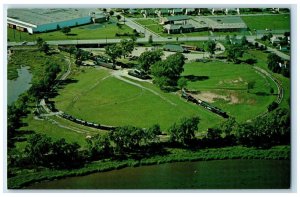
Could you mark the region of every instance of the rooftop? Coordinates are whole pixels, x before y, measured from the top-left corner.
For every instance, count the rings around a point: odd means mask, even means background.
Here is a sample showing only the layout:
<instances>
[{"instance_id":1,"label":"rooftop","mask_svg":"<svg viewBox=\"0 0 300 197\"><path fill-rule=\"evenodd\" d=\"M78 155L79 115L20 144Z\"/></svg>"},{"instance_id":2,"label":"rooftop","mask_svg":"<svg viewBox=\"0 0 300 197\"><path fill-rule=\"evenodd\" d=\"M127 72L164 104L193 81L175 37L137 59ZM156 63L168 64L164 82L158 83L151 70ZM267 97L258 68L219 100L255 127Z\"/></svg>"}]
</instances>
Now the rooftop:
<instances>
[{"instance_id":1,"label":"rooftop","mask_svg":"<svg viewBox=\"0 0 300 197\"><path fill-rule=\"evenodd\" d=\"M167 21L173 21L188 20L189 18L189 17L185 15L179 15L177 16L170 16L166 17Z\"/></svg>"},{"instance_id":2,"label":"rooftop","mask_svg":"<svg viewBox=\"0 0 300 197\"><path fill-rule=\"evenodd\" d=\"M35 8L33 9L8 9L7 14L8 18L11 18L23 21L31 24L38 25L52 23L56 22L69 20L88 16L92 12L96 13L98 15L101 11L97 9L81 9L65 8L63 9L59 8L55 8L41 9Z\"/></svg>"}]
</instances>

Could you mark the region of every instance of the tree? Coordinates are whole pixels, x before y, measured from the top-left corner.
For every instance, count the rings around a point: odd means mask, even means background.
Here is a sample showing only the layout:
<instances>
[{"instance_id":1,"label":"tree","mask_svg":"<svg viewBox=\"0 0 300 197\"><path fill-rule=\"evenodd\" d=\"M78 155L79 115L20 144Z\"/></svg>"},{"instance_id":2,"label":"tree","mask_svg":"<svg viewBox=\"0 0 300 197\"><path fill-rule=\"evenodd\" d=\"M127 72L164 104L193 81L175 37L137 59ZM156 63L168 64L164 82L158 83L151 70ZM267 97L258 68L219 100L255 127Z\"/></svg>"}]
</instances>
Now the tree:
<instances>
[{"instance_id":1,"label":"tree","mask_svg":"<svg viewBox=\"0 0 300 197\"><path fill-rule=\"evenodd\" d=\"M90 155L92 158L93 159L101 159L111 155L111 147L108 135L103 135L97 134L91 138L87 139L88 148Z\"/></svg>"},{"instance_id":2,"label":"tree","mask_svg":"<svg viewBox=\"0 0 300 197\"><path fill-rule=\"evenodd\" d=\"M185 58L181 53L177 53L169 56L164 61L160 61L156 62L152 67L151 65L151 73L154 77L154 83L156 83L161 89L166 87L169 86L177 86L177 82L180 77L180 74L184 71L183 67Z\"/></svg>"},{"instance_id":3,"label":"tree","mask_svg":"<svg viewBox=\"0 0 300 197\"><path fill-rule=\"evenodd\" d=\"M144 135L143 133L143 129L131 126L125 126L121 127L118 127L116 130L109 133L109 139L113 142L114 146L114 151L117 153L123 153L127 151L134 150L135 150L138 148L139 148L141 141Z\"/></svg>"},{"instance_id":4,"label":"tree","mask_svg":"<svg viewBox=\"0 0 300 197\"><path fill-rule=\"evenodd\" d=\"M159 61L161 61L161 57L163 54L162 50L157 50L153 51L146 51L141 54L138 59L139 64L140 64L142 69L146 72L148 72L151 66L152 65Z\"/></svg>"},{"instance_id":5,"label":"tree","mask_svg":"<svg viewBox=\"0 0 300 197\"><path fill-rule=\"evenodd\" d=\"M187 81L189 80L185 79L187 78L181 77L178 81L177 83L179 88L182 89L186 87L187 85Z\"/></svg>"},{"instance_id":6,"label":"tree","mask_svg":"<svg viewBox=\"0 0 300 197\"><path fill-rule=\"evenodd\" d=\"M274 92L274 88L271 87L270 90L270 94L272 94L273 96Z\"/></svg>"},{"instance_id":7,"label":"tree","mask_svg":"<svg viewBox=\"0 0 300 197\"><path fill-rule=\"evenodd\" d=\"M114 11L112 10L110 10L109 13L110 16L113 16L114 15Z\"/></svg>"},{"instance_id":8,"label":"tree","mask_svg":"<svg viewBox=\"0 0 300 197\"><path fill-rule=\"evenodd\" d=\"M248 41L246 37L247 36L243 36L241 40L241 44L242 46L246 46L248 43Z\"/></svg>"},{"instance_id":9,"label":"tree","mask_svg":"<svg viewBox=\"0 0 300 197\"><path fill-rule=\"evenodd\" d=\"M268 111L270 112L276 109L276 107L277 109L279 105L278 104L278 103L273 101L268 107Z\"/></svg>"},{"instance_id":10,"label":"tree","mask_svg":"<svg viewBox=\"0 0 300 197\"><path fill-rule=\"evenodd\" d=\"M111 44L113 45L109 45L105 47L105 53L109 56L110 56L111 59L113 63L114 66L116 62L117 57L118 58L121 57L121 56L123 52L122 48L119 45L115 44Z\"/></svg>"},{"instance_id":11,"label":"tree","mask_svg":"<svg viewBox=\"0 0 300 197\"><path fill-rule=\"evenodd\" d=\"M207 48L208 52L212 55L214 54L216 49L216 45L215 41L211 40L210 39L207 43Z\"/></svg>"},{"instance_id":12,"label":"tree","mask_svg":"<svg viewBox=\"0 0 300 197\"><path fill-rule=\"evenodd\" d=\"M33 134L28 140L28 144L25 148L25 152L27 153L29 159L33 164L40 165L48 164L50 161L49 155L51 150L52 144L51 138L50 138L45 135L39 134Z\"/></svg>"},{"instance_id":13,"label":"tree","mask_svg":"<svg viewBox=\"0 0 300 197\"><path fill-rule=\"evenodd\" d=\"M69 27L64 27L61 29L62 33L63 33L67 35L71 32L71 28Z\"/></svg>"},{"instance_id":14,"label":"tree","mask_svg":"<svg viewBox=\"0 0 300 197\"><path fill-rule=\"evenodd\" d=\"M265 116L258 117L251 122L242 124L238 126L237 133L236 138L237 136L237 142L242 145L250 147L252 146L260 148L268 148L274 145L286 144L290 144L290 112L286 109L278 108L273 111L269 113Z\"/></svg>"},{"instance_id":15,"label":"tree","mask_svg":"<svg viewBox=\"0 0 300 197\"><path fill-rule=\"evenodd\" d=\"M42 51L46 54L48 54L50 50L49 44L48 44L45 42L44 41L40 49Z\"/></svg>"},{"instance_id":16,"label":"tree","mask_svg":"<svg viewBox=\"0 0 300 197\"><path fill-rule=\"evenodd\" d=\"M121 18L121 17L122 16L118 15L116 17L119 22Z\"/></svg>"},{"instance_id":17,"label":"tree","mask_svg":"<svg viewBox=\"0 0 300 197\"><path fill-rule=\"evenodd\" d=\"M61 30L60 26L57 24L56 29L57 31Z\"/></svg>"},{"instance_id":18,"label":"tree","mask_svg":"<svg viewBox=\"0 0 300 197\"><path fill-rule=\"evenodd\" d=\"M61 168L70 168L74 166L78 166L80 163L79 148L81 147L76 143L67 143L65 139L63 138L53 142L51 146L51 152L50 152L52 164L54 167Z\"/></svg>"},{"instance_id":19,"label":"tree","mask_svg":"<svg viewBox=\"0 0 300 197\"><path fill-rule=\"evenodd\" d=\"M122 55L123 53L124 58L130 54L131 54L134 49L134 44L135 44L133 40L129 40L123 39L120 43L121 47L123 50Z\"/></svg>"},{"instance_id":20,"label":"tree","mask_svg":"<svg viewBox=\"0 0 300 197\"><path fill-rule=\"evenodd\" d=\"M175 142L176 142L182 145L187 146L191 144L192 140L196 139L195 138L195 131L199 130L198 129L198 126L200 119L199 117L193 117L189 118L182 118L179 123L179 124L174 123L168 130L168 131L170 135L170 142L174 143Z\"/></svg>"},{"instance_id":21,"label":"tree","mask_svg":"<svg viewBox=\"0 0 300 197\"><path fill-rule=\"evenodd\" d=\"M154 43L153 42L153 38L152 35L149 35L148 42L150 44Z\"/></svg>"},{"instance_id":22,"label":"tree","mask_svg":"<svg viewBox=\"0 0 300 197\"><path fill-rule=\"evenodd\" d=\"M39 49L40 47L41 49L42 44L43 46L44 40L42 38L38 37L36 41L36 43Z\"/></svg>"},{"instance_id":23,"label":"tree","mask_svg":"<svg viewBox=\"0 0 300 197\"><path fill-rule=\"evenodd\" d=\"M235 45L231 45L227 50L227 60L232 61L235 63L238 63L239 62L238 58L242 57L244 52L243 48L241 46Z\"/></svg>"},{"instance_id":24,"label":"tree","mask_svg":"<svg viewBox=\"0 0 300 197\"><path fill-rule=\"evenodd\" d=\"M249 81L247 84L247 91L249 94L249 92L252 88L253 90L256 82L254 81Z\"/></svg>"}]
</instances>

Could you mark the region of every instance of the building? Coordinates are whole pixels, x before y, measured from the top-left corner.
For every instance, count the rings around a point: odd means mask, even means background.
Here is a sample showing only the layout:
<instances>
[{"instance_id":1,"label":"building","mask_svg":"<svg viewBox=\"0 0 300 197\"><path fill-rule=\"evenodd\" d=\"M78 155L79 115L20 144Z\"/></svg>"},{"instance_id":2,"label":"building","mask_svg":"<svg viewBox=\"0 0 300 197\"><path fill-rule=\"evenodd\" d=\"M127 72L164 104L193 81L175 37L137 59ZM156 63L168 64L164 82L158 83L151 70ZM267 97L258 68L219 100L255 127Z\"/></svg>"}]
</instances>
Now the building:
<instances>
[{"instance_id":1,"label":"building","mask_svg":"<svg viewBox=\"0 0 300 197\"><path fill-rule=\"evenodd\" d=\"M183 15L179 15L177 16L173 16L161 17L160 20L160 24L176 24L174 23L180 24L178 23L182 24L186 24L189 19L189 16Z\"/></svg>"},{"instance_id":2,"label":"building","mask_svg":"<svg viewBox=\"0 0 300 197\"><path fill-rule=\"evenodd\" d=\"M199 16L195 18L196 21L203 24L207 24L209 29L210 29L213 31L246 31L248 28L244 21L243 21L241 17L237 16L233 16L217 17L201 17Z\"/></svg>"},{"instance_id":3,"label":"building","mask_svg":"<svg viewBox=\"0 0 300 197\"><path fill-rule=\"evenodd\" d=\"M164 26L163 25L164 31L165 32L169 34L184 33L193 32L195 28L194 27L194 26L190 24L178 25L172 24L168 24Z\"/></svg>"},{"instance_id":4,"label":"building","mask_svg":"<svg viewBox=\"0 0 300 197\"><path fill-rule=\"evenodd\" d=\"M56 30L59 28L67 27L71 27L81 25L88 24L92 22L102 22L106 20L105 16L102 12L97 9L77 9L69 8L59 9L55 8L51 9L38 9L8 9L7 18L7 23L9 27L15 29L33 34L34 33L51 31Z\"/></svg>"},{"instance_id":5,"label":"building","mask_svg":"<svg viewBox=\"0 0 300 197\"><path fill-rule=\"evenodd\" d=\"M271 43L274 44L280 44L280 39L278 38L280 37L274 36L270 38Z\"/></svg>"}]
</instances>

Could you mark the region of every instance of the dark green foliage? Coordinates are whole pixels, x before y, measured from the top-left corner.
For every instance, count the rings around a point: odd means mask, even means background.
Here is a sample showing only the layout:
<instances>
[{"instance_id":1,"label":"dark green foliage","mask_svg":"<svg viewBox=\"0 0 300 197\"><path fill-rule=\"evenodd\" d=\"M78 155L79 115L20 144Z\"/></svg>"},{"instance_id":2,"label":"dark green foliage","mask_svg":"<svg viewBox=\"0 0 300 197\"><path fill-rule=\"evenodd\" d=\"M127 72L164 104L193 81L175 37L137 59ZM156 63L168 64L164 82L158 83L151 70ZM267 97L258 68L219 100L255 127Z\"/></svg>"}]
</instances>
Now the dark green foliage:
<instances>
[{"instance_id":1,"label":"dark green foliage","mask_svg":"<svg viewBox=\"0 0 300 197\"><path fill-rule=\"evenodd\" d=\"M179 88L181 89L186 87L187 85L188 80L186 78L182 77L181 77L178 81L177 83Z\"/></svg>"},{"instance_id":2,"label":"dark green foliage","mask_svg":"<svg viewBox=\"0 0 300 197\"><path fill-rule=\"evenodd\" d=\"M153 38L152 35L149 35L148 42L150 44L154 43L153 42Z\"/></svg>"},{"instance_id":3,"label":"dark green foliage","mask_svg":"<svg viewBox=\"0 0 300 197\"><path fill-rule=\"evenodd\" d=\"M122 18L120 17L122 16L118 15L116 17L118 21Z\"/></svg>"},{"instance_id":4,"label":"dark green foliage","mask_svg":"<svg viewBox=\"0 0 300 197\"><path fill-rule=\"evenodd\" d=\"M87 139L88 149L90 156L92 160L96 159L100 159L105 158L112 154L111 146L110 143L108 135L101 135L97 134L89 139Z\"/></svg>"},{"instance_id":5,"label":"dark green foliage","mask_svg":"<svg viewBox=\"0 0 300 197\"><path fill-rule=\"evenodd\" d=\"M131 54L134 49L134 44L135 44L133 40L127 40L123 39L122 41L121 39L120 45L123 50L122 54L124 57L124 58L130 54Z\"/></svg>"},{"instance_id":6,"label":"dark green foliage","mask_svg":"<svg viewBox=\"0 0 300 197\"><path fill-rule=\"evenodd\" d=\"M110 56L111 59L113 63L114 66L116 62L116 59L122 56L123 52L123 50L120 45L116 44L111 44L113 45L109 45L105 47L105 53L109 56Z\"/></svg>"},{"instance_id":7,"label":"dark green foliage","mask_svg":"<svg viewBox=\"0 0 300 197\"><path fill-rule=\"evenodd\" d=\"M43 166L59 168L70 168L76 166L81 163L81 159L79 153L80 146L76 143L72 143L70 144L65 141L65 139L61 139L57 141L54 141L50 138L45 135L39 134L33 134L28 140L28 144L25 149L25 153L27 154L28 159L31 164L39 166Z\"/></svg>"},{"instance_id":8,"label":"dark green foliage","mask_svg":"<svg viewBox=\"0 0 300 197\"><path fill-rule=\"evenodd\" d=\"M252 89L254 89L255 83L257 82L253 81L249 81L247 84L247 92L248 92Z\"/></svg>"},{"instance_id":9,"label":"dark green foliage","mask_svg":"<svg viewBox=\"0 0 300 197\"><path fill-rule=\"evenodd\" d=\"M67 35L71 32L71 28L69 27L64 27L61 29L62 33L63 33Z\"/></svg>"},{"instance_id":10,"label":"dark green foliage","mask_svg":"<svg viewBox=\"0 0 300 197\"><path fill-rule=\"evenodd\" d=\"M290 112L285 109L279 108L262 117L257 118L253 122L249 123L245 123L238 126L237 133L237 139L239 144L247 146L252 146L262 148L268 148L275 145L284 144L290 144Z\"/></svg>"},{"instance_id":11,"label":"dark green foliage","mask_svg":"<svg viewBox=\"0 0 300 197\"><path fill-rule=\"evenodd\" d=\"M29 90L29 94L35 98L42 98L49 93L48 90L49 92L52 86L53 86L58 74L61 70L58 64L51 64L48 62L47 62L44 68L44 72L43 73L38 80L32 82L32 85Z\"/></svg>"},{"instance_id":12,"label":"dark green foliage","mask_svg":"<svg viewBox=\"0 0 300 197\"><path fill-rule=\"evenodd\" d=\"M144 52L140 55L138 60L141 67L145 72L148 72L151 66L156 63L156 62L161 61L161 57L163 54L164 53L160 50L157 50L153 51L146 51Z\"/></svg>"},{"instance_id":13,"label":"dark green foliage","mask_svg":"<svg viewBox=\"0 0 300 197\"><path fill-rule=\"evenodd\" d=\"M230 46L227 50L227 60L232 61L235 63L238 63L239 61L238 57L239 58L241 58L243 56L244 52L244 50L242 46L238 45L230 45Z\"/></svg>"},{"instance_id":14,"label":"dark green foliage","mask_svg":"<svg viewBox=\"0 0 300 197\"><path fill-rule=\"evenodd\" d=\"M174 123L168 130L168 131L170 135L170 142L174 143L175 142L176 142L182 145L187 146L191 144L192 140L196 139L195 138L195 131L199 130L198 129L198 126L200 119L199 117L193 117L189 118L182 118L178 124Z\"/></svg>"},{"instance_id":15,"label":"dark green foliage","mask_svg":"<svg viewBox=\"0 0 300 197\"><path fill-rule=\"evenodd\" d=\"M211 40L210 39L207 43L207 50L212 56L214 54L216 49L216 45L215 41Z\"/></svg>"},{"instance_id":16,"label":"dark green foliage","mask_svg":"<svg viewBox=\"0 0 300 197\"><path fill-rule=\"evenodd\" d=\"M273 101L268 107L268 111L270 112L277 108L279 106L278 103Z\"/></svg>"},{"instance_id":17,"label":"dark green foliage","mask_svg":"<svg viewBox=\"0 0 300 197\"><path fill-rule=\"evenodd\" d=\"M183 72L184 68L183 69L184 61L184 57L181 53L178 53L168 56L166 60L157 62L151 67L151 73L154 77L154 83L156 83L162 90L164 87L171 86L177 86L177 82L180 77L180 74Z\"/></svg>"},{"instance_id":18,"label":"dark green foliage","mask_svg":"<svg viewBox=\"0 0 300 197\"><path fill-rule=\"evenodd\" d=\"M52 143L50 138L45 135L37 134L35 134L28 139L28 144L25 149L25 153L26 152L28 157L32 164L39 165L48 165L50 161L50 155Z\"/></svg>"}]
</instances>

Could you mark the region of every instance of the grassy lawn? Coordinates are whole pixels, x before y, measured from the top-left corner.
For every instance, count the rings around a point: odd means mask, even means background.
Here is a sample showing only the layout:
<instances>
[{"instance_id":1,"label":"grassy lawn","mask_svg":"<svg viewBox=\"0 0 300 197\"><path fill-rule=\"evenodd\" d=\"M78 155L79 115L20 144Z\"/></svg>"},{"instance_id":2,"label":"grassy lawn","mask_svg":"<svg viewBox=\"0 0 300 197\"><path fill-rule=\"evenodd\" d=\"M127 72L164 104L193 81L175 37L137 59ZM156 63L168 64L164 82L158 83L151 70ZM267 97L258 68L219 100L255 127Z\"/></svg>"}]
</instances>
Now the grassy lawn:
<instances>
[{"instance_id":1,"label":"grassy lawn","mask_svg":"<svg viewBox=\"0 0 300 197\"><path fill-rule=\"evenodd\" d=\"M221 122L222 118L210 112L185 101L177 95L168 93L164 93L152 84L145 82L139 82L145 87L157 92L159 96L150 91L127 83L113 77L109 76L109 72L103 69L98 69L88 68L82 73L73 77L79 81L76 83L70 84L60 91L58 96L54 99L56 103L57 108L76 117L99 123L118 126L125 125L133 125L143 127L148 127L157 123L161 125L162 129L166 130L169 126L183 117L195 115L200 116L201 120L200 125L200 131L204 131L215 124Z\"/></svg>"},{"instance_id":2,"label":"grassy lawn","mask_svg":"<svg viewBox=\"0 0 300 197\"><path fill-rule=\"evenodd\" d=\"M247 52L249 56L256 57L256 58L258 62L257 62L256 66L260 67L268 71L276 78L280 81L281 81L284 92L283 99L280 105L281 107L290 108L289 103L290 96L291 92L291 83L290 79L285 77L280 74L276 73L274 73L271 71L269 69L267 65L267 58L269 54L270 53L264 53L260 51L255 50L251 50Z\"/></svg>"},{"instance_id":3,"label":"grassy lawn","mask_svg":"<svg viewBox=\"0 0 300 197\"><path fill-rule=\"evenodd\" d=\"M274 30L279 29L277 30L286 29L290 29L290 16L289 14L279 15L261 16L242 16L242 18L247 25L250 29L251 30L255 30L253 29L260 30L270 29Z\"/></svg>"},{"instance_id":4,"label":"grassy lawn","mask_svg":"<svg viewBox=\"0 0 300 197\"><path fill-rule=\"evenodd\" d=\"M245 121L254 117L266 111L269 104L276 99L276 96L270 95L269 91L271 87L276 90L275 84L270 80L264 76L258 73L248 65L218 62L199 63L195 62L186 64L183 76L192 75L199 78L199 80L189 81L187 88L190 90L200 91L200 98L203 97L214 104L215 106L219 107L225 111L230 115L234 117L239 121ZM247 90L247 83L250 81L255 81L255 86L248 94Z\"/></svg>"},{"instance_id":5,"label":"grassy lawn","mask_svg":"<svg viewBox=\"0 0 300 197\"><path fill-rule=\"evenodd\" d=\"M34 41L39 37L43 38L45 40L74 40L79 39L77 40L94 39L104 39L119 38L114 35L117 33L132 33L132 29L127 26L122 24L119 29L119 26L118 28L115 22L105 22L107 23L96 24L92 24L76 27L71 28L71 30L70 35L66 35L60 31L55 31L51 32L41 33L30 35L27 33L17 31L10 28L7 29L8 33L8 40L12 42L15 41L15 42L26 41ZM124 37L123 35L122 38Z\"/></svg>"}]
</instances>

